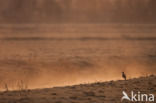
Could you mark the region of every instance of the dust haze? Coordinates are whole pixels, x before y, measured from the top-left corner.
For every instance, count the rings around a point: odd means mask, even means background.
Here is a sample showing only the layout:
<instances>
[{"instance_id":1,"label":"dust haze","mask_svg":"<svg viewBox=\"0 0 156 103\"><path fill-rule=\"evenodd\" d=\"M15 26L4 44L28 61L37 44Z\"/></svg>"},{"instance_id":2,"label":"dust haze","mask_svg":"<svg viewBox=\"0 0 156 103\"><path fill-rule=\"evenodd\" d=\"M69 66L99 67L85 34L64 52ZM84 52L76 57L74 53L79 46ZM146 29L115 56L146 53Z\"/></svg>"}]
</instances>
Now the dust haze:
<instances>
[{"instance_id":1,"label":"dust haze","mask_svg":"<svg viewBox=\"0 0 156 103\"><path fill-rule=\"evenodd\" d=\"M9 89L17 89L18 82L22 81L30 88L39 88L59 86L69 85L92 82L114 80L121 79L121 72L125 72L129 78L148 75L156 73L156 66L155 62L156 58L156 37L155 12L156 8L154 5L156 4L155 0L82 0L10 0L3 1L0 1L0 64L0 88L4 90L4 84L8 84Z\"/></svg>"},{"instance_id":2,"label":"dust haze","mask_svg":"<svg viewBox=\"0 0 156 103\"><path fill-rule=\"evenodd\" d=\"M0 22L9 24L12 23L16 24L27 23L31 24L32 23L61 23L156 23L155 16L156 18L156 16L155 12L156 8L155 6L156 2L155 0L101 0L50 0L6 0L4 1L0 1Z\"/></svg>"}]
</instances>

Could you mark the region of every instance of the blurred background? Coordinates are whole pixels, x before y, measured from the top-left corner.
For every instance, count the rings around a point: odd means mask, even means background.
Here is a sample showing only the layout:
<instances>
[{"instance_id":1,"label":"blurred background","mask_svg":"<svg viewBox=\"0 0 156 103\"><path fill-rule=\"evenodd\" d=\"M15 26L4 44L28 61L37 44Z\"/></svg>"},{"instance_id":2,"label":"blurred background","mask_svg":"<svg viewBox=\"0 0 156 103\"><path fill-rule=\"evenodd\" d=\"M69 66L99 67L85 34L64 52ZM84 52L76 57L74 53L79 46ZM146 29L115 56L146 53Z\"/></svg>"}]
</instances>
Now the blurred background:
<instances>
[{"instance_id":1,"label":"blurred background","mask_svg":"<svg viewBox=\"0 0 156 103\"><path fill-rule=\"evenodd\" d=\"M16 89L19 81L23 81L30 88L40 88L58 86L70 85L82 83L86 83L100 81L114 80L121 79L121 72L124 71L129 79L140 76L145 76L156 73L156 20L156 1L154 0L5 0L1 0L0 3L0 88L5 88L3 84L7 84L9 88Z\"/></svg>"}]
</instances>

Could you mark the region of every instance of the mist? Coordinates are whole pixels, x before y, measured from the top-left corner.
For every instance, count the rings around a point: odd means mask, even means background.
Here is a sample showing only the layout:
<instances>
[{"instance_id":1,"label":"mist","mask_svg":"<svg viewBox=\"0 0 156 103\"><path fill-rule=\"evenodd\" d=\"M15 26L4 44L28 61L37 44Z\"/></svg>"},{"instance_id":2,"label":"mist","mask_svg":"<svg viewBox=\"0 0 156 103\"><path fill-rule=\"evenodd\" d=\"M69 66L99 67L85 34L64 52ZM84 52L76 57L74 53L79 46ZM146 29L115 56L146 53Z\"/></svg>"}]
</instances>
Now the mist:
<instances>
[{"instance_id":1,"label":"mist","mask_svg":"<svg viewBox=\"0 0 156 103\"><path fill-rule=\"evenodd\" d=\"M72 85L84 83L88 83L100 81L117 80L121 80L121 73L125 72L128 79L143 76L147 76L156 73L155 65L156 55L156 47L155 49L156 41L156 18L156 9L156 0L5 0L1 0L0 3L0 73L0 89L4 89L6 83L10 89L18 89L18 83L21 81L31 89L38 88L44 88L48 87Z\"/></svg>"},{"instance_id":2,"label":"mist","mask_svg":"<svg viewBox=\"0 0 156 103\"><path fill-rule=\"evenodd\" d=\"M3 23L13 23L17 24L22 23L155 23L156 14L155 13L156 8L155 5L156 4L155 0L103 0L105 1L97 0L47 0L7 0L3 1L0 1L0 22Z\"/></svg>"},{"instance_id":3,"label":"mist","mask_svg":"<svg viewBox=\"0 0 156 103\"><path fill-rule=\"evenodd\" d=\"M0 74L1 88L3 88L5 83L7 83L10 89L17 89L17 85L19 81L23 81L30 89L35 88L42 88L49 87L70 85L95 82L99 81L118 80L122 80L121 73L124 71L129 79L142 76L147 76L156 73L155 67L156 51L155 46L156 42L155 29L155 25L146 24L142 25L138 24L124 24L120 25L116 24L68 24L60 25L62 24L48 25L38 25L36 29L36 25L6 25L1 29L1 33L0 44L1 42Z\"/></svg>"}]
</instances>

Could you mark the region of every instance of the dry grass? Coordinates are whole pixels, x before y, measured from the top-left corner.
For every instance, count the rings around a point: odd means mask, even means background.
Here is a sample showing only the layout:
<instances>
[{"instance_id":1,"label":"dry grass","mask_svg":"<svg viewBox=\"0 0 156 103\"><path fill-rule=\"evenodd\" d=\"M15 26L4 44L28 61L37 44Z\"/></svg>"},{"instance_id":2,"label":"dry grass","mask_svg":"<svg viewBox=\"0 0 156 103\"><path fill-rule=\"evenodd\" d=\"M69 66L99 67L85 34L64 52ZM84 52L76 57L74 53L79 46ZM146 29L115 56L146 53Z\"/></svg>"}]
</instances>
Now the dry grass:
<instances>
[{"instance_id":1,"label":"dry grass","mask_svg":"<svg viewBox=\"0 0 156 103\"><path fill-rule=\"evenodd\" d=\"M125 81L120 80L116 81L105 82L101 82L90 84L84 84L72 86L50 88L44 89L28 90L24 90L27 88L24 88L25 86L23 82L20 82L19 91L15 91L1 92L0 95L0 103L104 103L102 102L111 103L120 103L120 100L122 96L122 92L123 90L128 92L133 90L134 91L141 91L145 93L155 93L156 87L156 76L152 75L151 76L145 77L136 78Z\"/></svg>"}]
</instances>

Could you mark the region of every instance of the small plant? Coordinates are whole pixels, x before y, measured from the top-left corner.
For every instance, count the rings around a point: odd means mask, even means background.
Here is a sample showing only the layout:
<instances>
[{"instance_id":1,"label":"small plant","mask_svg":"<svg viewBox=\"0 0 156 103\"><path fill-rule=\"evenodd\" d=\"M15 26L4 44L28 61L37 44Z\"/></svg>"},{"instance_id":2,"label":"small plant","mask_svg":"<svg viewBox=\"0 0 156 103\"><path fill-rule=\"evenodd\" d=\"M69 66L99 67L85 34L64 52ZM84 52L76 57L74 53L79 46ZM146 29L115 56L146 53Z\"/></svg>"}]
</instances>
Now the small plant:
<instances>
[{"instance_id":1,"label":"small plant","mask_svg":"<svg viewBox=\"0 0 156 103\"><path fill-rule=\"evenodd\" d=\"M4 87L5 91L8 92L9 90L7 82L6 84L5 82Z\"/></svg>"},{"instance_id":2,"label":"small plant","mask_svg":"<svg viewBox=\"0 0 156 103\"><path fill-rule=\"evenodd\" d=\"M26 83L25 84L22 80L18 82L17 85L19 91L23 91L28 89L28 87Z\"/></svg>"},{"instance_id":3,"label":"small plant","mask_svg":"<svg viewBox=\"0 0 156 103\"><path fill-rule=\"evenodd\" d=\"M26 91L27 93L28 88L27 84L23 81L22 80L17 83L17 87L19 91L19 96L27 96L26 93L27 95Z\"/></svg>"}]
</instances>

